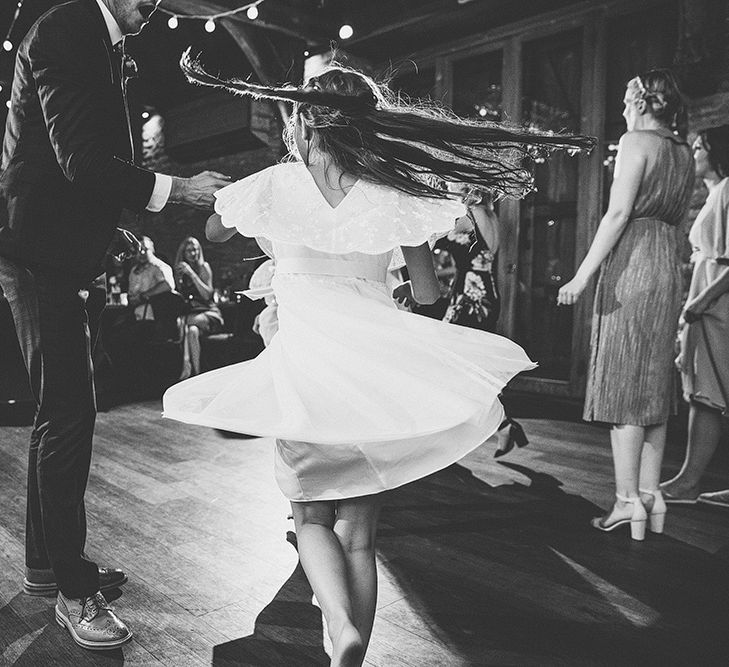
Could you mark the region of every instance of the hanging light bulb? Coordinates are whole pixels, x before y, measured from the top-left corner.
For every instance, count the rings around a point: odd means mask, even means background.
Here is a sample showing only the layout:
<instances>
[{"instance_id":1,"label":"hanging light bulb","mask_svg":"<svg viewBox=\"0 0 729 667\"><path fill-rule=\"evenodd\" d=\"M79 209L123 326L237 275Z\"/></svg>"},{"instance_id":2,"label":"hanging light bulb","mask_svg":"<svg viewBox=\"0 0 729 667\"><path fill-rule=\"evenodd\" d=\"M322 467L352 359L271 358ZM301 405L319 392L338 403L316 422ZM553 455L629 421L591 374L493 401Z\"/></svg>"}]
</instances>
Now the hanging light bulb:
<instances>
[{"instance_id":1,"label":"hanging light bulb","mask_svg":"<svg viewBox=\"0 0 729 667\"><path fill-rule=\"evenodd\" d=\"M6 39L3 43L3 49L8 52L13 50L13 43L8 39Z\"/></svg>"},{"instance_id":2,"label":"hanging light bulb","mask_svg":"<svg viewBox=\"0 0 729 667\"><path fill-rule=\"evenodd\" d=\"M147 111L143 111L141 115L142 119L146 120L149 119L150 115L151 114Z\"/></svg>"},{"instance_id":3,"label":"hanging light bulb","mask_svg":"<svg viewBox=\"0 0 729 667\"><path fill-rule=\"evenodd\" d=\"M307 50L306 49L303 53L304 57L308 57L310 54L311 53Z\"/></svg>"},{"instance_id":4,"label":"hanging light bulb","mask_svg":"<svg viewBox=\"0 0 729 667\"><path fill-rule=\"evenodd\" d=\"M213 19L209 19L205 24L204 27L206 31L206 32L211 33L215 31L216 27L215 23Z\"/></svg>"},{"instance_id":5,"label":"hanging light bulb","mask_svg":"<svg viewBox=\"0 0 729 667\"><path fill-rule=\"evenodd\" d=\"M259 11L257 6L256 5L252 5L247 9L246 14L246 15L249 20L253 20L257 19L259 15Z\"/></svg>"},{"instance_id":6,"label":"hanging light bulb","mask_svg":"<svg viewBox=\"0 0 729 667\"><path fill-rule=\"evenodd\" d=\"M9 100L7 100L6 102L6 106L9 110L11 106L11 101Z\"/></svg>"},{"instance_id":7,"label":"hanging light bulb","mask_svg":"<svg viewBox=\"0 0 729 667\"><path fill-rule=\"evenodd\" d=\"M175 16L171 16L168 20L168 27L173 30L177 28L179 24L178 18Z\"/></svg>"},{"instance_id":8,"label":"hanging light bulb","mask_svg":"<svg viewBox=\"0 0 729 667\"><path fill-rule=\"evenodd\" d=\"M352 26L348 25L349 24L345 24L340 27L339 32L339 37L342 39L347 39L351 38L354 32Z\"/></svg>"}]
</instances>

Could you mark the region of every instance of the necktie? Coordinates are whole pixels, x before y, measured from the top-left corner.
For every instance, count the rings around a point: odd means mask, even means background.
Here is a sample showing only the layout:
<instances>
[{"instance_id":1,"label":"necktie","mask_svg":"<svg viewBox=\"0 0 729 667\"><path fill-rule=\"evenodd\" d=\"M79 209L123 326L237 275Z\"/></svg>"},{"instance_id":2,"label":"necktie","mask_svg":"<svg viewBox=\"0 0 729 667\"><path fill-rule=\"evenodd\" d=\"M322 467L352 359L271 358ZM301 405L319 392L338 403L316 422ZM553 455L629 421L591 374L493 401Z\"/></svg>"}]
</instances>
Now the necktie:
<instances>
[{"instance_id":1,"label":"necktie","mask_svg":"<svg viewBox=\"0 0 729 667\"><path fill-rule=\"evenodd\" d=\"M124 42L120 40L113 48L114 81L118 83L121 87L126 122L130 147L130 152L131 162L135 163L135 148L127 95L127 88L128 80L137 76L138 72L136 62L124 52Z\"/></svg>"}]
</instances>

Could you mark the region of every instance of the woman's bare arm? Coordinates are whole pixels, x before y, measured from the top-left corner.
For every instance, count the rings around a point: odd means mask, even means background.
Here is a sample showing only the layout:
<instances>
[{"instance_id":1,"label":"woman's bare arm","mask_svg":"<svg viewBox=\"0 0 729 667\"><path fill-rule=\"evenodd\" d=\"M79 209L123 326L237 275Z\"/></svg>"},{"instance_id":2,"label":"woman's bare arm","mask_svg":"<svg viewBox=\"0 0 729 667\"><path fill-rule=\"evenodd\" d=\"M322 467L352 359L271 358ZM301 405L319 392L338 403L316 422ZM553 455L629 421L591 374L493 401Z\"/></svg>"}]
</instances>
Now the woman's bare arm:
<instances>
[{"instance_id":1,"label":"woman's bare arm","mask_svg":"<svg viewBox=\"0 0 729 667\"><path fill-rule=\"evenodd\" d=\"M237 232L235 228L228 228L223 225L219 214L214 213L207 220L205 232L207 240L214 242L225 242L234 236Z\"/></svg>"},{"instance_id":2,"label":"woman's bare arm","mask_svg":"<svg viewBox=\"0 0 729 667\"><path fill-rule=\"evenodd\" d=\"M621 139L616 162L615 175L610 194L608 210L603 217L589 250L572 280L559 290L558 303L566 305L574 304L584 290L590 277L595 273L619 240L629 219L645 171L647 156L646 138L640 133L626 133Z\"/></svg>"}]
</instances>

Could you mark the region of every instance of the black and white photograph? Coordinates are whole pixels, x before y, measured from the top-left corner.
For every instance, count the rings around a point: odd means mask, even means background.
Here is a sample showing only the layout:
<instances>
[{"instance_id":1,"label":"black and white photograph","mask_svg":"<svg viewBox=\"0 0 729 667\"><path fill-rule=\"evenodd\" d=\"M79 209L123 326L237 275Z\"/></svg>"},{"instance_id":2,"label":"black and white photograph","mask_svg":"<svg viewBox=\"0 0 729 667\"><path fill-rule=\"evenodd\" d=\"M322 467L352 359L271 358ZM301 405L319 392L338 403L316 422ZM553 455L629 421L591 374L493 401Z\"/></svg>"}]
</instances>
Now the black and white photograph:
<instances>
[{"instance_id":1,"label":"black and white photograph","mask_svg":"<svg viewBox=\"0 0 729 667\"><path fill-rule=\"evenodd\" d=\"M2 0L0 24L0 667L477 667L484 666L725 667L729 653L729 2L719 0Z\"/></svg>"}]
</instances>

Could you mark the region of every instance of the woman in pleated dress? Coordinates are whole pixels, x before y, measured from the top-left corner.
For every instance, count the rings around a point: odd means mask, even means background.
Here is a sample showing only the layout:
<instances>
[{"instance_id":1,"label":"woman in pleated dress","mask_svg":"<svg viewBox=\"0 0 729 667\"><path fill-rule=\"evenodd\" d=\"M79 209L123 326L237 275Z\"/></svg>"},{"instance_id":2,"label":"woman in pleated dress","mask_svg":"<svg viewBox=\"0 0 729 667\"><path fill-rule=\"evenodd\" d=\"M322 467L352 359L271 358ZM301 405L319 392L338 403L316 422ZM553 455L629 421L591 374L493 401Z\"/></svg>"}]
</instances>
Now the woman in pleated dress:
<instances>
[{"instance_id":1,"label":"woman in pleated dress","mask_svg":"<svg viewBox=\"0 0 729 667\"><path fill-rule=\"evenodd\" d=\"M652 531L662 532L666 508L659 486L668 417L677 407L674 364L676 325L681 306L682 288L679 252L680 227L686 218L694 182L694 164L690 146L669 129L681 105L681 94L669 70L652 70L628 82L624 100L627 131L620 140L609 204L589 250L573 279L559 290L558 303L572 305L585 288L590 277L601 267L593 310L590 363L583 419L610 423L617 500L607 514L592 521L594 527L606 532L629 524L633 539L643 540L648 520Z\"/></svg>"},{"instance_id":2,"label":"woman in pleated dress","mask_svg":"<svg viewBox=\"0 0 729 667\"><path fill-rule=\"evenodd\" d=\"M374 620L377 586L374 544L381 493L449 466L485 441L498 427L504 415L497 394L513 375L534 366L520 347L505 338L424 318L398 309L385 283L394 248L401 248L412 280L395 288L396 297L431 303L440 294L427 239L448 231L464 206L422 177L427 174L518 195L532 187L528 173L508 161L506 154L526 154L526 144L586 146L585 138L545 136L481 125L389 103L376 83L357 72L334 67L309 80L305 87L273 89L211 77L196 62L182 59L189 79L243 94L296 102L286 137L295 160L273 166L219 191L215 215L207 222L208 237L221 242L237 233L267 240L276 259L272 284L278 306L279 327L263 353L253 360L207 373L172 387L164 396L165 416L186 422L276 438L275 473L279 486L292 503L300 560L324 615L332 645L332 666L357 666L363 663ZM501 141L512 147L500 158Z\"/></svg>"}]
</instances>

